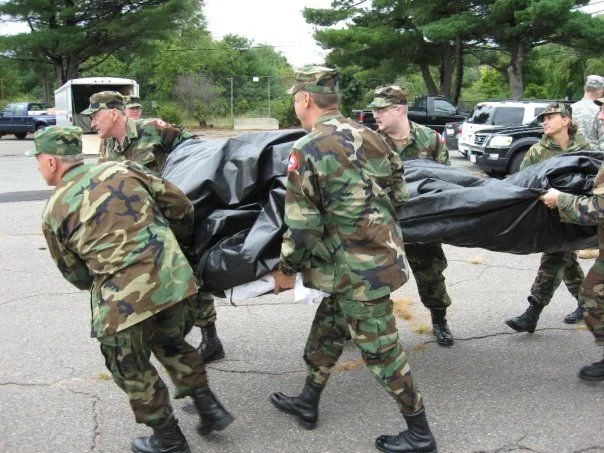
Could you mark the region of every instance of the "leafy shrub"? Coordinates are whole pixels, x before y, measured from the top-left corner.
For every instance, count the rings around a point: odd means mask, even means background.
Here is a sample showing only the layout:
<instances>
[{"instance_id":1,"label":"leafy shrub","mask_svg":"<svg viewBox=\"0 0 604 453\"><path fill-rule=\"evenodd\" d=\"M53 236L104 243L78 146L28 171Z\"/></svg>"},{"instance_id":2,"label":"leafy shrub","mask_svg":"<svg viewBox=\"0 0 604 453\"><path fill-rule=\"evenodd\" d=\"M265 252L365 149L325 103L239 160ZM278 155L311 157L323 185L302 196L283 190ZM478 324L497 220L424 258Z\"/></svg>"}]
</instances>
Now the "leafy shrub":
<instances>
[{"instance_id":1,"label":"leafy shrub","mask_svg":"<svg viewBox=\"0 0 604 453\"><path fill-rule=\"evenodd\" d=\"M158 106L157 111L157 116L165 121L169 123L176 124L182 124L183 120L182 109L176 104L167 102Z\"/></svg>"},{"instance_id":2,"label":"leafy shrub","mask_svg":"<svg viewBox=\"0 0 604 453\"><path fill-rule=\"evenodd\" d=\"M271 109L272 107L272 116L278 120L280 128L293 128L300 127L300 123L295 114L293 96L289 96L276 99L272 102Z\"/></svg>"}]
</instances>

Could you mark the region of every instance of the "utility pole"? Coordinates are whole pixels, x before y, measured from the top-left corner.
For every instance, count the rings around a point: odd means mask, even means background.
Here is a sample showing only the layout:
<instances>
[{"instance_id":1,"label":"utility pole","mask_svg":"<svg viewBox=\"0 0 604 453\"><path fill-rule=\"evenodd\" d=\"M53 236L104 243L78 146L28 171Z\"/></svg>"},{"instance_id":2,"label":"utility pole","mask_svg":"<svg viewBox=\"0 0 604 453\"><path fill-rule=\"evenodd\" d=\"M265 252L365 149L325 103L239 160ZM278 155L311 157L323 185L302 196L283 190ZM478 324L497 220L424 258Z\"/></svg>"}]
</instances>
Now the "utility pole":
<instances>
[{"instance_id":1,"label":"utility pole","mask_svg":"<svg viewBox=\"0 0 604 453\"><path fill-rule=\"evenodd\" d=\"M270 76L267 76L268 86L268 116L270 119L271 115L271 99L270 80Z\"/></svg>"},{"instance_id":2,"label":"utility pole","mask_svg":"<svg viewBox=\"0 0 604 453\"><path fill-rule=\"evenodd\" d=\"M231 90L230 97L230 109L231 121L234 125L234 111L233 107L234 103L233 98L233 76L231 76L230 79L230 92Z\"/></svg>"}]
</instances>

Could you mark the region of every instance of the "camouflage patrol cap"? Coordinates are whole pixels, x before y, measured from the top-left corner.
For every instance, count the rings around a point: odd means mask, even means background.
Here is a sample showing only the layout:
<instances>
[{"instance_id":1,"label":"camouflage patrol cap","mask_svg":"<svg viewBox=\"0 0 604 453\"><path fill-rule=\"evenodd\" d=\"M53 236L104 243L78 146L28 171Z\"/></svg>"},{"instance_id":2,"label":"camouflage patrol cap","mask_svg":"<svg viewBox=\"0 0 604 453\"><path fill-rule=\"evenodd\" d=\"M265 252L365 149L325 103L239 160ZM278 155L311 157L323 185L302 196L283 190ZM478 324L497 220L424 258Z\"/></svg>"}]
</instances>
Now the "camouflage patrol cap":
<instances>
[{"instance_id":1,"label":"camouflage patrol cap","mask_svg":"<svg viewBox=\"0 0 604 453\"><path fill-rule=\"evenodd\" d=\"M124 98L122 94L116 91L104 91L93 94L90 98L90 107L80 113L87 115L91 115L97 111L104 108L109 109L115 109L124 110Z\"/></svg>"},{"instance_id":2,"label":"camouflage patrol cap","mask_svg":"<svg viewBox=\"0 0 604 453\"><path fill-rule=\"evenodd\" d=\"M407 105L407 92L399 86L392 85L388 86L378 87L374 92L374 100L369 105L370 108L383 108L400 104Z\"/></svg>"},{"instance_id":3,"label":"camouflage patrol cap","mask_svg":"<svg viewBox=\"0 0 604 453\"><path fill-rule=\"evenodd\" d=\"M142 108L142 106L140 102L140 97L136 96L127 96L124 98L125 102L125 107L128 108Z\"/></svg>"},{"instance_id":4,"label":"camouflage patrol cap","mask_svg":"<svg viewBox=\"0 0 604 453\"><path fill-rule=\"evenodd\" d=\"M597 75L589 75L586 79L585 88L600 89L604 89L604 77Z\"/></svg>"},{"instance_id":5,"label":"camouflage patrol cap","mask_svg":"<svg viewBox=\"0 0 604 453\"><path fill-rule=\"evenodd\" d=\"M75 126L49 126L37 131L34 135L34 142L35 148L24 153L29 156L34 156L38 154L46 154L58 156L63 156L78 155L82 154L82 129Z\"/></svg>"},{"instance_id":6,"label":"camouflage patrol cap","mask_svg":"<svg viewBox=\"0 0 604 453\"><path fill-rule=\"evenodd\" d=\"M544 111L537 115L537 119L542 122L545 115L555 113L560 113L562 117L567 117L572 118L572 108L568 105L562 102L553 102L546 106Z\"/></svg>"},{"instance_id":7,"label":"camouflage patrol cap","mask_svg":"<svg viewBox=\"0 0 604 453\"><path fill-rule=\"evenodd\" d=\"M295 71L295 84L288 90L288 94L294 94L300 91L307 91L313 93L336 94L338 93L338 71L335 69L318 66L307 65Z\"/></svg>"}]
</instances>

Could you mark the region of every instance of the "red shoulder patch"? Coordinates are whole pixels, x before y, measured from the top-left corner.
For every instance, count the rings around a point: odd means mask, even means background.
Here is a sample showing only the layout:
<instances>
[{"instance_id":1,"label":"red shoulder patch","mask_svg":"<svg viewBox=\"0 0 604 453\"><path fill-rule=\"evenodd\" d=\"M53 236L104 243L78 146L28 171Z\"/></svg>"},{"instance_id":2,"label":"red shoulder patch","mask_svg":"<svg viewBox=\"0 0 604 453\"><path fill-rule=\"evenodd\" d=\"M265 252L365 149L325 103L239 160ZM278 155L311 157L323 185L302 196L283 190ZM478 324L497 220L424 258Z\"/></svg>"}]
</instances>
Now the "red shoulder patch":
<instances>
[{"instance_id":1,"label":"red shoulder patch","mask_svg":"<svg viewBox=\"0 0 604 453\"><path fill-rule=\"evenodd\" d=\"M287 170L289 171L293 171L297 169L298 167L299 162L298 161L298 157L292 152L290 152L289 157L289 161Z\"/></svg>"}]
</instances>

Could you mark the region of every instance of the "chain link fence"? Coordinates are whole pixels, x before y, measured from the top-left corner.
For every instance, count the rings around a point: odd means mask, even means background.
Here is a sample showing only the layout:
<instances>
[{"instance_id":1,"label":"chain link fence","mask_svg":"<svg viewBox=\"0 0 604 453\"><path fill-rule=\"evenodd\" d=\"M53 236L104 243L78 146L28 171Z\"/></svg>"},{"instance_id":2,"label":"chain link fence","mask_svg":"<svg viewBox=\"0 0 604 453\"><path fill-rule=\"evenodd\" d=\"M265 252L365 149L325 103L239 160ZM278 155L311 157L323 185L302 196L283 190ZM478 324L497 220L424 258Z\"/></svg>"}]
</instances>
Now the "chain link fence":
<instances>
[{"instance_id":1,"label":"chain link fence","mask_svg":"<svg viewBox=\"0 0 604 453\"><path fill-rule=\"evenodd\" d=\"M146 92L145 83L140 81L141 95L145 116L156 116L173 123L184 124L190 127L208 127L227 128L232 127L236 118L277 118L280 128L299 127L299 122L296 118L293 106L293 97L286 92L294 83L293 77L244 76L220 76L193 74L182 74L176 79L172 86L169 101L161 101L154 99L152 92ZM478 101L460 101L459 106L461 110L470 111ZM361 104L347 107L351 109L366 107Z\"/></svg>"},{"instance_id":2,"label":"chain link fence","mask_svg":"<svg viewBox=\"0 0 604 453\"><path fill-rule=\"evenodd\" d=\"M297 123L293 109L293 98L286 92L293 84L293 77L241 76L218 76L191 74L179 75L171 87L170 101L159 101L153 98L153 93L145 93L145 83L141 83L141 97L145 116L159 116L167 121L202 127L232 127L235 118L243 117L250 118L277 118L281 127L289 127Z\"/></svg>"},{"instance_id":3,"label":"chain link fence","mask_svg":"<svg viewBox=\"0 0 604 453\"><path fill-rule=\"evenodd\" d=\"M192 128L214 127L219 128L232 128L236 118L274 118L278 120L280 128L300 127L293 108L293 97L286 91L295 83L292 76L279 77L256 75L221 76L202 74L181 74L175 79L170 88L168 101L165 91L161 94L155 92L157 80L152 74L147 77L119 76L136 79L140 87L140 95L143 106L143 117L159 117L169 122L185 125ZM355 109L364 109L363 100L350 105L341 105L345 114ZM458 103L461 110L470 111L478 101L465 101ZM365 96L368 100L372 95L369 89ZM0 109L6 105L0 105Z\"/></svg>"}]
</instances>

